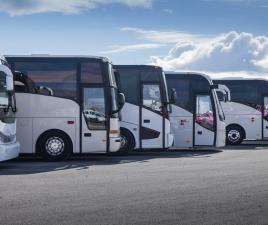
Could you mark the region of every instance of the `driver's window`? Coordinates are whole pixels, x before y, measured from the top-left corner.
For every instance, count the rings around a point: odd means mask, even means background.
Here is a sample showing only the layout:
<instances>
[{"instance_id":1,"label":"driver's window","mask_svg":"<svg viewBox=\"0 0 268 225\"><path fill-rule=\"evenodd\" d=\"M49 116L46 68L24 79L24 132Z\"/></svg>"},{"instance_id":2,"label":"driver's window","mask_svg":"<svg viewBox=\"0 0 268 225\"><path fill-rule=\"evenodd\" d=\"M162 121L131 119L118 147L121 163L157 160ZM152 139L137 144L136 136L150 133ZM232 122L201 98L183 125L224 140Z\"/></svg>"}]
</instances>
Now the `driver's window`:
<instances>
[{"instance_id":1,"label":"driver's window","mask_svg":"<svg viewBox=\"0 0 268 225\"><path fill-rule=\"evenodd\" d=\"M106 119L107 121L106 114L105 106L104 89L102 88L97 88L93 87L95 88L84 88L84 93L83 114L89 130L99 130L106 129Z\"/></svg>"},{"instance_id":2,"label":"driver's window","mask_svg":"<svg viewBox=\"0 0 268 225\"><path fill-rule=\"evenodd\" d=\"M151 109L155 111L161 112L162 104L161 98L161 94L159 85L153 84L144 84L143 87L143 106L144 106Z\"/></svg>"}]
</instances>

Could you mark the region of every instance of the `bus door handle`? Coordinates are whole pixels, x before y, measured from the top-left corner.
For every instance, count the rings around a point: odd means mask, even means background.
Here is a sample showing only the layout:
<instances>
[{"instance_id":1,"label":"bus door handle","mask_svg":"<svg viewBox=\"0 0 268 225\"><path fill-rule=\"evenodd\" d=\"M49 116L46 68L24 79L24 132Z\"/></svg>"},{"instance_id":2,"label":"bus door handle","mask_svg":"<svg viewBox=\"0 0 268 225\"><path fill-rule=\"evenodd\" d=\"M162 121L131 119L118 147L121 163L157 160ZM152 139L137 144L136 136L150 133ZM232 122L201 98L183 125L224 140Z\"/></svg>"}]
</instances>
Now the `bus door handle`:
<instances>
[{"instance_id":1,"label":"bus door handle","mask_svg":"<svg viewBox=\"0 0 268 225\"><path fill-rule=\"evenodd\" d=\"M145 123L150 123L150 120L149 119L145 119L144 122Z\"/></svg>"},{"instance_id":2,"label":"bus door handle","mask_svg":"<svg viewBox=\"0 0 268 225\"><path fill-rule=\"evenodd\" d=\"M198 135L202 135L202 131L198 131L198 133L197 131Z\"/></svg>"},{"instance_id":3,"label":"bus door handle","mask_svg":"<svg viewBox=\"0 0 268 225\"><path fill-rule=\"evenodd\" d=\"M91 137L93 135L90 133L84 133L84 137Z\"/></svg>"}]
</instances>

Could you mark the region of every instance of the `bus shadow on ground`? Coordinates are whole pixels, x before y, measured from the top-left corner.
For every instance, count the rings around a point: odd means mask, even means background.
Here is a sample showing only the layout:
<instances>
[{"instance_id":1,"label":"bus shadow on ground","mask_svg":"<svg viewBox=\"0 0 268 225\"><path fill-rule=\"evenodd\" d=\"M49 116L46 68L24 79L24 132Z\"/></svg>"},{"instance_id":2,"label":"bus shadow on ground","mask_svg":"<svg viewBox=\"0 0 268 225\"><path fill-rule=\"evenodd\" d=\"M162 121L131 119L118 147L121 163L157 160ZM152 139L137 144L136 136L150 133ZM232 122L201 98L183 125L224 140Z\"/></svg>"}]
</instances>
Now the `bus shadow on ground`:
<instances>
[{"instance_id":1,"label":"bus shadow on ground","mask_svg":"<svg viewBox=\"0 0 268 225\"><path fill-rule=\"evenodd\" d=\"M268 141L245 141L240 145L228 145L220 149L223 150L261 150L268 149Z\"/></svg>"},{"instance_id":2,"label":"bus shadow on ground","mask_svg":"<svg viewBox=\"0 0 268 225\"><path fill-rule=\"evenodd\" d=\"M114 165L134 163L146 163L150 162L150 160L162 158L162 159L187 158L206 158L210 157L215 154L223 152L220 150L206 150L202 151L182 150L173 150L165 152L161 151L156 151L134 152L127 155L121 156L113 155L115 156L110 156L98 154L94 155L73 156L70 160L66 161L58 162L45 162L39 158L29 157L21 157L18 159L12 161L4 162L0 163L0 175L23 175L34 174L67 170L75 169L76 170L85 170L90 169L91 166Z\"/></svg>"}]
</instances>

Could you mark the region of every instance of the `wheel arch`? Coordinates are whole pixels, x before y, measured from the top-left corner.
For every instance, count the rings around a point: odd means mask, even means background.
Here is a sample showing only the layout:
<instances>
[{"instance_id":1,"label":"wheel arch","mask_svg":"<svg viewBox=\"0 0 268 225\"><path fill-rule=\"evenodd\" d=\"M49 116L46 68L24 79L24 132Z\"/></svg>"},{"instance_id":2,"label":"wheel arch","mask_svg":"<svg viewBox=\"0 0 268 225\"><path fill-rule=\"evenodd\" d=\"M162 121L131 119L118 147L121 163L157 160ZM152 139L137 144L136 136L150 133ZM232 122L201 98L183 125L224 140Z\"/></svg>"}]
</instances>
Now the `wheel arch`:
<instances>
[{"instance_id":1,"label":"wheel arch","mask_svg":"<svg viewBox=\"0 0 268 225\"><path fill-rule=\"evenodd\" d=\"M226 127L226 131L229 129L227 128L233 127L237 127L241 128L241 129L243 132L243 139L246 139L246 132L243 126L239 124L233 123L232 124L228 124Z\"/></svg>"},{"instance_id":2,"label":"wheel arch","mask_svg":"<svg viewBox=\"0 0 268 225\"><path fill-rule=\"evenodd\" d=\"M133 135L133 131L132 133L131 130L127 128L123 127L120 127L120 134L122 132L126 132L130 134L131 135L133 140L134 140L134 146L137 147L136 145L137 141L134 134Z\"/></svg>"},{"instance_id":3,"label":"wheel arch","mask_svg":"<svg viewBox=\"0 0 268 225\"><path fill-rule=\"evenodd\" d=\"M40 150L38 150L38 145L44 135L45 136L47 134L52 133L50 132L55 132L60 133L66 136L66 138L68 138L71 144L71 150L73 154L73 152L74 144L71 138L67 133L62 130L58 129L51 129L47 130L40 134L37 139L35 145L35 153L39 155L40 154Z\"/></svg>"}]
</instances>

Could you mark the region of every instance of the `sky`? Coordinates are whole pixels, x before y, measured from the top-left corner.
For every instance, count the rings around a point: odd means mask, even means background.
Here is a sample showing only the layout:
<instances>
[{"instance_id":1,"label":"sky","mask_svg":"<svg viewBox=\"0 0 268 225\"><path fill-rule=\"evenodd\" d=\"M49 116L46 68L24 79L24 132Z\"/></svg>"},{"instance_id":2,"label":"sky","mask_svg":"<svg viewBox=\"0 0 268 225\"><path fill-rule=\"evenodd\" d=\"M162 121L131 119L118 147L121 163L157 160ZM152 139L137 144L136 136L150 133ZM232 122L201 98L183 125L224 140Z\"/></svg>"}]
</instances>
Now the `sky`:
<instances>
[{"instance_id":1,"label":"sky","mask_svg":"<svg viewBox=\"0 0 268 225\"><path fill-rule=\"evenodd\" d=\"M150 64L162 66L165 70L174 71L193 71L204 72L218 76L247 76L251 75L268 76L268 0L67 0L0 0L0 18L1 24L0 53L5 55L20 54L95 55L108 57L116 64Z\"/></svg>"}]
</instances>

